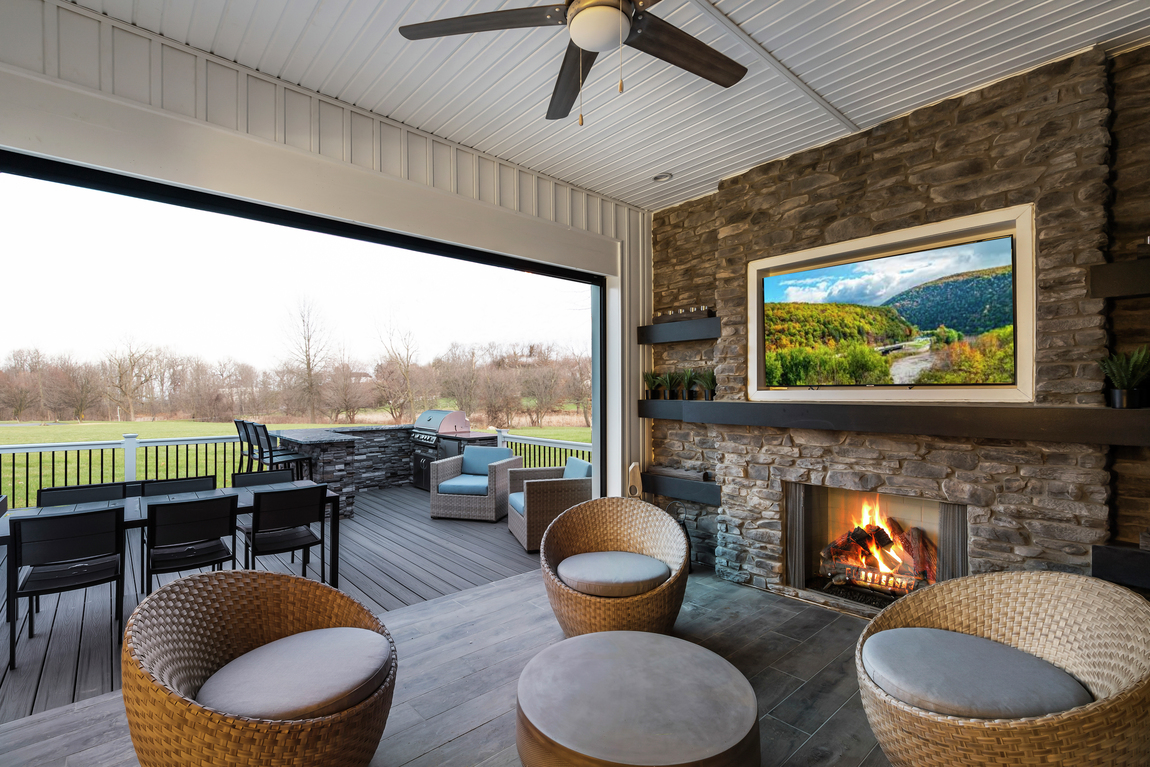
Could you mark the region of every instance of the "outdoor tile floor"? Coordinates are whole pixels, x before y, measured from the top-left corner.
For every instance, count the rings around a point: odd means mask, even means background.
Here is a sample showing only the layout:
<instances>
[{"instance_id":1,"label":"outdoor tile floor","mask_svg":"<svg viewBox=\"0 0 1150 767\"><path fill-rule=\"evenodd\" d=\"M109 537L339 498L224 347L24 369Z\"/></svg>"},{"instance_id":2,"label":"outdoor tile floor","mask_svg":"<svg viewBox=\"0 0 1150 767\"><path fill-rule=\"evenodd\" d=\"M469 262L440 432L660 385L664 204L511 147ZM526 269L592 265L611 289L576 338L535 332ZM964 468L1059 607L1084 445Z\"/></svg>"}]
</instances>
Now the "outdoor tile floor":
<instances>
[{"instance_id":1,"label":"outdoor tile floor","mask_svg":"<svg viewBox=\"0 0 1150 767\"><path fill-rule=\"evenodd\" d=\"M372 767L491 767L520 764L514 746L515 683L526 662L543 648L563 638L551 612L538 570L533 571L386 612L381 616L396 640L399 660L398 680L392 713ZM674 633L725 656L749 678L759 697L764 767L801 766L881 767L888 764L870 731L860 704L852 650L865 621L725 581L700 568L690 576L686 600ZM113 692L0 725L0 766L55 767L124 767L135 764L119 692Z\"/></svg>"}]
</instances>

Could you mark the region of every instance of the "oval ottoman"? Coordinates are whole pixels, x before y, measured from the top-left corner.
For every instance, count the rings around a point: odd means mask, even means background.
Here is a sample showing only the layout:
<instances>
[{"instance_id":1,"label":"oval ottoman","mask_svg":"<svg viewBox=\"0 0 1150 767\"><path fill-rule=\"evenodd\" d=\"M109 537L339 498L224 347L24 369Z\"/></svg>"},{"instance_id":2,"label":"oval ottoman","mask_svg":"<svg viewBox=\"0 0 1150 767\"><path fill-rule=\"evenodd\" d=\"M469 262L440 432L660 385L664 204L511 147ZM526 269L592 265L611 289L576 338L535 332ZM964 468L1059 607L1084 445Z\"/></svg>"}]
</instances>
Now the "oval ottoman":
<instances>
[{"instance_id":1,"label":"oval ottoman","mask_svg":"<svg viewBox=\"0 0 1150 767\"><path fill-rule=\"evenodd\" d=\"M757 700L750 683L735 667L721 657L697 645L658 633L620 631L590 633L565 640L543 650L527 664L518 683L516 741L523 767L550 767L558 764L601 767L644 765L663 767L760 767L760 751Z\"/></svg>"}]
</instances>

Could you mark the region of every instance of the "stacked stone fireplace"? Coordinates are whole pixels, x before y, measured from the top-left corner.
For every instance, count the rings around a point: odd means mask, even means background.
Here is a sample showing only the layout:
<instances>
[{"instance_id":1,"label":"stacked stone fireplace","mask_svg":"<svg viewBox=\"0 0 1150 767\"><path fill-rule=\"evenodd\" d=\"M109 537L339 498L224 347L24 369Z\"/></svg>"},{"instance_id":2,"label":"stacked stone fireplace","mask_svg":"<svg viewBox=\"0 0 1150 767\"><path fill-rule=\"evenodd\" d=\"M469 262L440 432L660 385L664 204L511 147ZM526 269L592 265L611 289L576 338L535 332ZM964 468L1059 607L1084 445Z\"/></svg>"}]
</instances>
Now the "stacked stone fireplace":
<instances>
[{"instance_id":1,"label":"stacked stone fireplace","mask_svg":"<svg viewBox=\"0 0 1150 767\"><path fill-rule=\"evenodd\" d=\"M652 345L652 368L659 374L688 367L713 366L719 382L716 400L745 401L748 358L747 264L754 260L1015 205L1033 204L1036 242L1036 408L1049 408L1053 420L1061 407L1103 407L1104 378L1097 363L1108 353L1108 305L1088 295L1088 268L1107 260L1110 216L1128 215L1111 201L1127 192L1110 185L1113 157L1140 150L1136 141L1112 146L1119 125L1134 119L1129 100L1112 101L1111 63L1101 51L1090 51L924 108L861 132L722 180L715 193L654 214L652 311L704 304L713 306L723 326L720 339ZM715 474L722 494L718 507L686 503L696 556L730 580L782 591L797 590L788 567L795 548L789 541L796 505L787 499L795 487L835 488L941 502L941 508L963 508L966 570L975 573L1006 569L1090 572L1090 549L1144 519L1145 500L1121 502L1124 475L1146 476L1145 462L1134 465L1120 453L1111 471L1111 448L1106 445L940 436L924 420L883 433L838 430L834 422L803 429L652 420L652 463ZM1138 68L1121 70L1144 84L1150 82L1145 53ZM1114 476L1118 480L1119 504L1110 504ZM978 433L994 434L992 423Z\"/></svg>"}]
</instances>

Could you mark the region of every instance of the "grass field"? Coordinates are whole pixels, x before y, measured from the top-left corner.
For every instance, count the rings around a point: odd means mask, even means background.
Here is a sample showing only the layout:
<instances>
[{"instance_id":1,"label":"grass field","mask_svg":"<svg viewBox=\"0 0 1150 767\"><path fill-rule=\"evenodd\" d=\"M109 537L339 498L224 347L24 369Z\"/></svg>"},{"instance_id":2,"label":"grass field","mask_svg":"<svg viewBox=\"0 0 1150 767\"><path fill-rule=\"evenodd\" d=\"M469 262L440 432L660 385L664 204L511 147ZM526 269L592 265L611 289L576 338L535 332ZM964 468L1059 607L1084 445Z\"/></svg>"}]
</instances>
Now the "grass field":
<instances>
[{"instance_id":1,"label":"grass field","mask_svg":"<svg viewBox=\"0 0 1150 767\"><path fill-rule=\"evenodd\" d=\"M35 505L37 490L42 487L124 481L124 449L106 449L0 454L0 495L7 495L9 508ZM187 421L139 421L44 424L0 424L0 446L121 440L126 433L137 433L140 439L227 437L235 435L233 423L207 423ZM219 443L210 445L137 448L135 479L147 479L215 475L219 487L230 485L230 475L239 469L240 454L236 443ZM537 427L511 430L511 434L566 441L591 442L591 429L580 427ZM301 424L271 424L271 430L293 428L332 428L332 424Z\"/></svg>"}]
</instances>

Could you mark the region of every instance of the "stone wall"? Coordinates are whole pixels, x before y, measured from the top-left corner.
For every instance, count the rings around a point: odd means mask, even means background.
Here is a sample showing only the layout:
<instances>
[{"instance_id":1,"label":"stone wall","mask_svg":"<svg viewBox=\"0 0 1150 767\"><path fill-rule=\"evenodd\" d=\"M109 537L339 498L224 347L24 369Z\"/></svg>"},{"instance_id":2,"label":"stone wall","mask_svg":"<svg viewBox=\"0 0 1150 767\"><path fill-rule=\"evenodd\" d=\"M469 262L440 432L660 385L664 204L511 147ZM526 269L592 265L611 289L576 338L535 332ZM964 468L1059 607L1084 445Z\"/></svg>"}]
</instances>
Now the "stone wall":
<instances>
[{"instance_id":1,"label":"stone wall","mask_svg":"<svg viewBox=\"0 0 1150 767\"><path fill-rule=\"evenodd\" d=\"M1112 63L1113 99L1113 176L1114 198L1112 208L1110 258L1115 261L1130 259L1139 255L1138 248L1150 234L1150 46L1116 57ZM1150 528L1150 448L1115 448L1113 470L1115 477L1116 539L1136 544L1140 532ZM1150 297L1114 300L1111 312L1113 347L1118 351L1127 351L1150 342ZM1142 257L1150 257L1150 249L1143 245Z\"/></svg>"},{"instance_id":2,"label":"stone wall","mask_svg":"<svg viewBox=\"0 0 1150 767\"><path fill-rule=\"evenodd\" d=\"M329 430L341 437L340 441L292 445L293 449L309 457L316 481L325 483L341 496L341 517L354 516L355 494L359 492L410 483L412 475L412 457L411 424L391 427L348 427ZM350 436L357 438L353 440L342 439Z\"/></svg>"},{"instance_id":3,"label":"stone wall","mask_svg":"<svg viewBox=\"0 0 1150 767\"><path fill-rule=\"evenodd\" d=\"M714 305L724 327L721 340L654 346L656 370L713 362L719 377L719 399L746 399L746 263L751 260L1023 203L1035 204L1038 254L1037 399L1040 404L1102 406L1103 375L1096 362L1107 352L1106 305L1085 297L1087 267L1104 261L1108 241L1110 84L1106 56L1094 50L917 111L833 143L765 164L721 183L716 193L654 215L654 310L697 304ZM656 463L715 471L722 488L722 509L692 508L690 515L700 560L712 559L723 576L761 586L778 583L781 569L781 480L849 486L970 504L971 566L976 571L1007 568L1088 570L1088 544L1107 539L1107 447L753 428L733 428L655 421L652 434Z\"/></svg>"}]
</instances>

